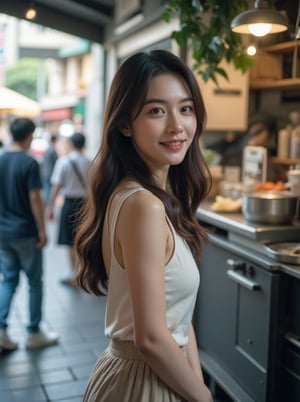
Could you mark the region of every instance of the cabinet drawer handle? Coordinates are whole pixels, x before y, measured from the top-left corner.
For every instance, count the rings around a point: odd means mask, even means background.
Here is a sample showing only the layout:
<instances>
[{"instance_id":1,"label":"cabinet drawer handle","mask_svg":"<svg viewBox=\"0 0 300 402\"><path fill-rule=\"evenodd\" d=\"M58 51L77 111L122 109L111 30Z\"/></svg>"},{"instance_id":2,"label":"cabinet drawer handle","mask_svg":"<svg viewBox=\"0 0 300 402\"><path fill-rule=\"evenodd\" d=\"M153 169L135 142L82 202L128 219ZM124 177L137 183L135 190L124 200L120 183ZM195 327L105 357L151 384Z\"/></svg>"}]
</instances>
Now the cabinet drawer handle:
<instances>
[{"instance_id":1,"label":"cabinet drawer handle","mask_svg":"<svg viewBox=\"0 0 300 402\"><path fill-rule=\"evenodd\" d=\"M300 349L300 338L292 333L290 332L289 332L285 334L284 337L286 340L295 346Z\"/></svg>"},{"instance_id":2,"label":"cabinet drawer handle","mask_svg":"<svg viewBox=\"0 0 300 402\"><path fill-rule=\"evenodd\" d=\"M260 286L258 283L246 278L238 272L230 269L231 270L227 270L227 276L241 285L252 291L259 290Z\"/></svg>"}]
</instances>

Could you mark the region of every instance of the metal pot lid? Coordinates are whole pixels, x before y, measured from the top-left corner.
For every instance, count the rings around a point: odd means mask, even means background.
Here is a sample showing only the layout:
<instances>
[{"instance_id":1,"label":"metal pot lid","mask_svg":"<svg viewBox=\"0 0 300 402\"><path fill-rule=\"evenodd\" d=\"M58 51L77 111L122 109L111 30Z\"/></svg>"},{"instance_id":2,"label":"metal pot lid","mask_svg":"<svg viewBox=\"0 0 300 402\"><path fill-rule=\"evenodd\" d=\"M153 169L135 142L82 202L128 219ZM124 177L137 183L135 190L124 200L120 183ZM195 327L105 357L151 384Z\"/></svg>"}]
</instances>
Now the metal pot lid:
<instances>
[{"instance_id":1,"label":"metal pot lid","mask_svg":"<svg viewBox=\"0 0 300 402\"><path fill-rule=\"evenodd\" d=\"M277 261L284 262L282 263L300 264L300 244L299 242L295 243L291 243L284 242L280 243L266 243L264 246L268 255Z\"/></svg>"},{"instance_id":2,"label":"metal pot lid","mask_svg":"<svg viewBox=\"0 0 300 402\"><path fill-rule=\"evenodd\" d=\"M243 195L246 197L261 199L281 199L294 198L298 198L298 196L288 191L262 191L258 192L246 193Z\"/></svg>"}]
</instances>

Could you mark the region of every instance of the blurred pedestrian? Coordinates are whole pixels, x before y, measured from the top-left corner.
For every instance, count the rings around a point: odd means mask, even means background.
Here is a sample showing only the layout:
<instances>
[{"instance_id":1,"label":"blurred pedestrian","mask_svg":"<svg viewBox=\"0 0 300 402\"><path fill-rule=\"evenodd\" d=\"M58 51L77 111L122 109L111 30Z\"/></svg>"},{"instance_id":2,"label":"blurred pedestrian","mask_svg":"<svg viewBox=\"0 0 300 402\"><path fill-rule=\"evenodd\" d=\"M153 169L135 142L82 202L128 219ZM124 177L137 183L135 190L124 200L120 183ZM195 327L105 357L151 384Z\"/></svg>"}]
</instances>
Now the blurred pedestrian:
<instances>
[{"instance_id":1,"label":"blurred pedestrian","mask_svg":"<svg viewBox=\"0 0 300 402\"><path fill-rule=\"evenodd\" d=\"M49 333L41 330L40 325L42 317L43 284L42 279L43 270L42 251L47 242L44 217L44 206L41 194L41 182L38 162L30 156L28 152L33 136L35 125L32 120L25 118L17 118L11 123L10 128L13 141L9 148L0 157L0 263L3 276L3 280L0 286L0 348L7 350L15 350L19 345L9 337L7 330L8 325L7 321L13 296L18 285L20 272L24 271L27 277L29 288L29 318L27 339L25 344L28 349L33 349L48 346L57 343L58 337L54 332Z\"/></svg>"},{"instance_id":2,"label":"blurred pedestrian","mask_svg":"<svg viewBox=\"0 0 300 402\"><path fill-rule=\"evenodd\" d=\"M58 239L58 245L67 245L70 268L70 275L62 279L61 283L67 285L74 286L73 277L78 265L77 256L73 246L76 227L76 215L80 208L86 196L87 190L87 182L88 172L91 162L89 158L84 154L85 142L85 136L81 133L74 133L69 139L67 143L69 151L66 155L59 157L55 164L51 179L51 190L49 202L46 211L46 215L48 219L54 219L54 209L57 196L61 193L64 199L60 217Z\"/></svg>"},{"instance_id":3,"label":"blurred pedestrian","mask_svg":"<svg viewBox=\"0 0 300 402\"><path fill-rule=\"evenodd\" d=\"M44 200L46 204L48 203L50 195L51 187L51 181L50 181L56 160L57 160L58 156L56 149L57 137L56 135L51 135L48 148L43 156L43 158L41 164L41 173L43 184L44 196Z\"/></svg>"}]
</instances>

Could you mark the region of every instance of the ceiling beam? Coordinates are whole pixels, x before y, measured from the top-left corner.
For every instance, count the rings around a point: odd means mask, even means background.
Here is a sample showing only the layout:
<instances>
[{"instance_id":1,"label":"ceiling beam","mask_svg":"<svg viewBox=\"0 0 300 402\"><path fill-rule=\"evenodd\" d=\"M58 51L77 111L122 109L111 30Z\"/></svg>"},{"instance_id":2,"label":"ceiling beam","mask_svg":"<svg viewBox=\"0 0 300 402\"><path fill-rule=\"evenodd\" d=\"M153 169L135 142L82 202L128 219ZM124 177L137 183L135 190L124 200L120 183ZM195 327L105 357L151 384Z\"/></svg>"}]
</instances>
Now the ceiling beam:
<instances>
[{"instance_id":1,"label":"ceiling beam","mask_svg":"<svg viewBox=\"0 0 300 402\"><path fill-rule=\"evenodd\" d=\"M45 7L41 4L36 4L35 7L37 11L37 17L31 22L64 32L102 44L104 39L104 28L100 21L96 23L90 21L82 16L78 17L58 11ZM20 19L25 19L25 13L30 4L30 0L9 0L9 1L0 1L0 12L6 14L13 16Z\"/></svg>"},{"instance_id":2,"label":"ceiling beam","mask_svg":"<svg viewBox=\"0 0 300 402\"><path fill-rule=\"evenodd\" d=\"M37 0L33 3L37 6L40 6L46 9L53 9L57 12L67 15L70 15L78 17L88 20L96 24L105 24L111 22L111 18L109 14L106 14L110 11L102 7L100 12L100 9L91 8L90 2L84 1L86 2L81 3L80 0L73 1L69 0ZM106 13L103 13L105 9Z\"/></svg>"}]
</instances>

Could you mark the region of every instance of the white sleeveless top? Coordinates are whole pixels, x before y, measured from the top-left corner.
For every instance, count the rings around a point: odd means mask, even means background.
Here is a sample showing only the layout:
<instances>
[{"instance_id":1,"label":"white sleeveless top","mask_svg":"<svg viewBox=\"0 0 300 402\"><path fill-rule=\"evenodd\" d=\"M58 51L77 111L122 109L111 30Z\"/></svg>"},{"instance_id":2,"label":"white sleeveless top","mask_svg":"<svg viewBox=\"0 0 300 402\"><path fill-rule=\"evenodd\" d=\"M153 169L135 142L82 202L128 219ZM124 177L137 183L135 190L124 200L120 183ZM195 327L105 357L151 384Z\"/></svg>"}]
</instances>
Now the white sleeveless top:
<instances>
[{"instance_id":1,"label":"white sleeveless top","mask_svg":"<svg viewBox=\"0 0 300 402\"><path fill-rule=\"evenodd\" d=\"M174 239L174 251L172 256L165 268L166 315L167 327L178 345L183 346L187 344L189 331L193 313L200 280L198 268L187 244L175 231L170 221L166 218L172 232ZM118 339L124 341L134 341L133 320L130 303L130 298L126 275L126 270L120 266L114 254L114 237L116 224L120 209L125 200L131 195L138 191L149 191L141 187L135 187L125 191L120 198L113 214L110 236L111 258L110 276L109 280L105 322L105 335L111 338Z\"/></svg>"}]
</instances>

